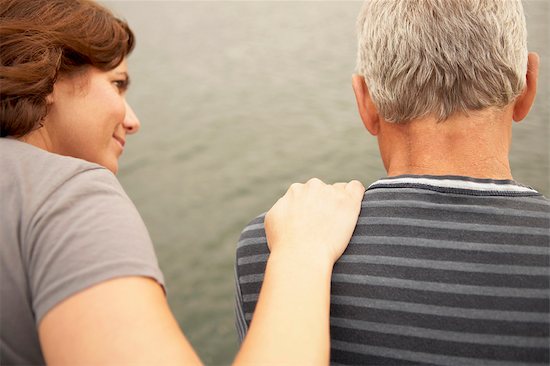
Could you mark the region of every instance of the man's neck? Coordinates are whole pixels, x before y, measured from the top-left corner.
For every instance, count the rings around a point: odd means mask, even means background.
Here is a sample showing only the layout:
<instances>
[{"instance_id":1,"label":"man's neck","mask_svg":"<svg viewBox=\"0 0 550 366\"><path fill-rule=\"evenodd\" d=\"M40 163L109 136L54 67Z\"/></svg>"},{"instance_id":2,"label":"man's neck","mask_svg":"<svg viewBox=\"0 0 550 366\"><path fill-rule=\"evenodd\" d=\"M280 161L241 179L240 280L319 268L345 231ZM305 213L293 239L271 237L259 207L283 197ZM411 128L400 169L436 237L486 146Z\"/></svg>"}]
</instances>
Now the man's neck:
<instances>
[{"instance_id":1,"label":"man's neck","mask_svg":"<svg viewBox=\"0 0 550 366\"><path fill-rule=\"evenodd\" d=\"M468 116L460 115L441 122L428 118L403 124L393 124L382 121L378 137L381 153L389 176L394 176L406 174L423 175L458 175L479 178L506 179L512 179L508 156L511 138L511 116L507 119L506 111L492 112L477 112Z\"/></svg>"}]
</instances>

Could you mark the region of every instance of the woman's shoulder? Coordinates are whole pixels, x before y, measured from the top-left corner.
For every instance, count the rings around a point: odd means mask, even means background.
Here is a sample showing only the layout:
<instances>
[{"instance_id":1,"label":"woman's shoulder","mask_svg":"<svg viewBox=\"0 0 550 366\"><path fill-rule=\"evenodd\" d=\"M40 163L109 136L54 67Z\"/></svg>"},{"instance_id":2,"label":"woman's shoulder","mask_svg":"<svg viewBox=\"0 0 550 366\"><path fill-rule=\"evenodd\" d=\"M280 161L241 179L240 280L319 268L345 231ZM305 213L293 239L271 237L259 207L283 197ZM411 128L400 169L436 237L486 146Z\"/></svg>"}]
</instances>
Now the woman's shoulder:
<instances>
[{"instance_id":1,"label":"woman's shoulder","mask_svg":"<svg viewBox=\"0 0 550 366\"><path fill-rule=\"evenodd\" d=\"M2 188L6 189L9 185L13 189L19 188L28 193L35 191L32 187L40 186L39 191L44 193L56 189L66 183L73 181L77 178L81 180L88 180L108 182L119 189L119 184L114 174L100 165L76 158L61 155L49 152L24 142L9 138L0 138L0 169L3 177Z\"/></svg>"},{"instance_id":2,"label":"woman's shoulder","mask_svg":"<svg viewBox=\"0 0 550 366\"><path fill-rule=\"evenodd\" d=\"M52 170L63 171L78 170L99 169L108 170L95 163L88 162L88 161L72 157L55 154L21 141L10 138L0 138L0 156L2 156L0 162L3 168L27 167L34 170L42 168Z\"/></svg>"},{"instance_id":3,"label":"woman's shoulder","mask_svg":"<svg viewBox=\"0 0 550 366\"><path fill-rule=\"evenodd\" d=\"M127 206L133 206L114 174L101 166L84 160L51 153L23 142L11 139L0 138L0 172L0 193L3 197L4 209L16 216L29 219L43 208L52 205L58 206L63 203L66 207L76 200L81 201L86 198L86 203L98 197L106 197L117 200Z\"/></svg>"}]
</instances>

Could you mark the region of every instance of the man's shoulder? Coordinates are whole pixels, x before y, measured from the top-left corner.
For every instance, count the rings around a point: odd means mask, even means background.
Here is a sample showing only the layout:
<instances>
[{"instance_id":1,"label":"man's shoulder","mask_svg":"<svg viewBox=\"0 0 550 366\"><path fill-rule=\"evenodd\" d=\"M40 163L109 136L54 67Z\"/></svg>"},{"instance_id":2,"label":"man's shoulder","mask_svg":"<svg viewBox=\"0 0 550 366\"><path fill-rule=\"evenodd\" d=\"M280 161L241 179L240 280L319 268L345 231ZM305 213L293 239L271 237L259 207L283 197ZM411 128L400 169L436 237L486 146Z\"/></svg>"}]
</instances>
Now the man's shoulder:
<instances>
[{"instance_id":1,"label":"man's shoulder","mask_svg":"<svg viewBox=\"0 0 550 366\"><path fill-rule=\"evenodd\" d=\"M262 213L249 222L244 228L241 232L239 240L237 244L237 255L238 257L250 252L261 251L262 253L266 247L267 249L267 240L265 232L264 221L265 217L265 213Z\"/></svg>"},{"instance_id":2,"label":"man's shoulder","mask_svg":"<svg viewBox=\"0 0 550 366\"><path fill-rule=\"evenodd\" d=\"M264 223L266 212L264 212L253 219L245 226L242 232L243 233L250 231L264 229Z\"/></svg>"}]
</instances>

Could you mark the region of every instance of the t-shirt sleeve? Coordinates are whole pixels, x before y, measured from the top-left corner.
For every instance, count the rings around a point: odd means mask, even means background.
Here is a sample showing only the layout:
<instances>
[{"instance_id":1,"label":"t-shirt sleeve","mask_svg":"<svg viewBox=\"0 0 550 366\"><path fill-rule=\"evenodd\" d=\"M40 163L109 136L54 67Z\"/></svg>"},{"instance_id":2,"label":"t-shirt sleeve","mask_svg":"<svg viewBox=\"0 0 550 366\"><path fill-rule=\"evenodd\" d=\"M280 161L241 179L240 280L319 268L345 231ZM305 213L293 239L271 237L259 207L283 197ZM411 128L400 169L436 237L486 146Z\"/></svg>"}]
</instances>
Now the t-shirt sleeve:
<instances>
[{"instance_id":1,"label":"t-shirt sleeve","mask_svg":"<svg viewBox=\"0 0 550 366\"><path fill-rule=\"evenodd\" d=\"M152 278L164 287L164 279L159 267L149 234L138 212L112 173L100 168L82 171L68 178L60 184L39 203L28 220L27 231L23 233L25 246L22 250L27 271L32 303L37 326L45 314L58 303L76 293L100 282L119 277L132 276L142 276Z\"/></svg>"}]
</instances>

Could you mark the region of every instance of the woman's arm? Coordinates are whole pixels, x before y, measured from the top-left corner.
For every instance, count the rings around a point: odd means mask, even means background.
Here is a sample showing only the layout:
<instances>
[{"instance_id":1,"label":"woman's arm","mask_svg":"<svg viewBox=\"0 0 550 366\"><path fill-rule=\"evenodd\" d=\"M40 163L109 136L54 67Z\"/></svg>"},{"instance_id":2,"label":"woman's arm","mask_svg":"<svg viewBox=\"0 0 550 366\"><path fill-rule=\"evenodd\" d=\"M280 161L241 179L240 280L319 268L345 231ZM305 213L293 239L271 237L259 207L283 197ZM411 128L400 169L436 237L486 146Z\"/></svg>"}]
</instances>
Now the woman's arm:
<instances>
[{"instance_id":1,"label":"woman's arm","mask_svg":"<svg viewBox=\"0 0 550 366\"><path fill-rule=\"evenodd\" d=\"M61 302L45 315L39 326L39 333L41 345L47 365L193 365L201 365L200 360L184 336L171 312L162 288L156 281L143 277L124 277L103 282L78 293Z\"/></svg>"},{"instance_id":2,"label":"woman's arm","mask_svg":"<svg viewBox=\"0 0 550 366\"><path fill-rule=\"evenodd\" d=\"M340 257L347 245L355 227L365 189L359 182L353 181L347 184L326 185L314 178L305 185L293 185L267 214L265 220L266 233L271 252L267 265L263 284L248 334L234 364L267 365L325 365L329 363L330 340L329 332L330 284L333 263Z\"/></svg>"},{"instance_id":3,"label":"woman's arm","mask_svg":"<svg viewBox=\"0 0 550 366\"><path fill-rule=\"evenodd\" d=\"M330 280L332 265L345 249L356 223L364 188L359 182L329 186L317 180L312 180L305 185L293 185L284 197L279 200L266 216L266 230L271 251L265 280L250 331L235 361L236 364L273 364L290 363L303 365L312 364L327 364L329 359L329 310ZM171 312L161 287L154 280L144 277L124 277L100 283L75 294L53 307L43 318L39 325L39 336L43 352L48 365L199 365L201 362L181 331Z\"/></svg>"},{"instance_id":4,"label":"woman's arm","mask_svg":"<svg viewBox=\"0 0 550 366\"><path fill-rule=\"evenodd\" d=\"M54 365L183 365L201 364L199 359L181 331L171 311L161 285L162 279L147 230L137 211L112 174L103 169L92 169L62 180L63 182L37 212L29 242L34 244L28 256L30 284L33 291L34 309L39 322L38 330L42 351L47 363Z\"/></svg>"}]
</instances>

